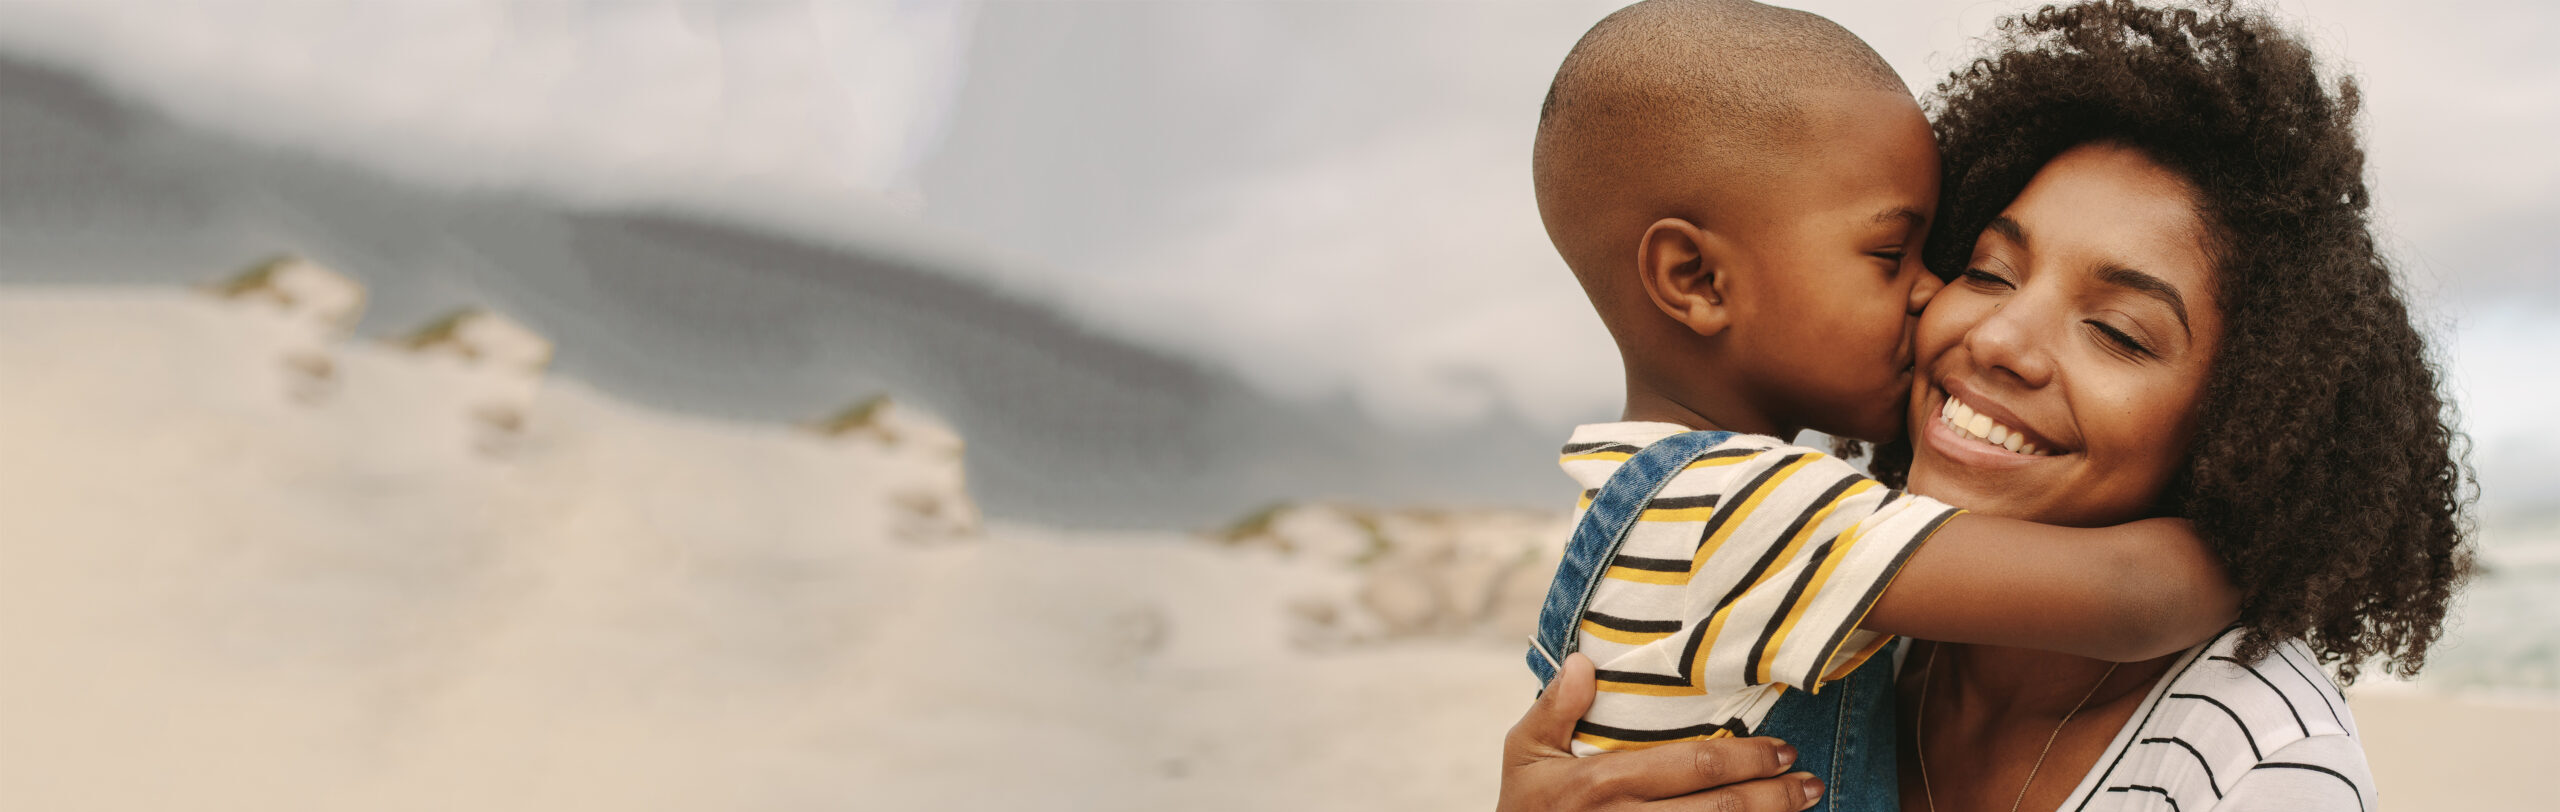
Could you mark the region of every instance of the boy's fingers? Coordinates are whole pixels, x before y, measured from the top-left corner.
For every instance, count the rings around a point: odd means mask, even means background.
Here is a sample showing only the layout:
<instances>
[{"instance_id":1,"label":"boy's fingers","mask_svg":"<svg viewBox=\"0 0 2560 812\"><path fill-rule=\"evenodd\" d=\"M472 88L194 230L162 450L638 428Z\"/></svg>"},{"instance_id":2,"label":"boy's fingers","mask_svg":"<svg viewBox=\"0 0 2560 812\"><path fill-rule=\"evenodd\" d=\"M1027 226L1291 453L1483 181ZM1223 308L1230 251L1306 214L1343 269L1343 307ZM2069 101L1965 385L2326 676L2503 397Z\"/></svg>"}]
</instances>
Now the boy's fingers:
<instances>
[{"instance_id":1,"label":"boy's fingers","mask_svg":"<svg viewBox=\"0 0 2560 812\"><path fill-rule=\"evenodd\" d=\"M1599 779L1607 795L1640 800L1666 799L1782 775L1795 764L1795 748L1775 738L1753 737L1683 742L1608 756L1609 767ZM1760 810L1760 806L1742 806L1741 810Z\"/></svg>"},{"instance_id":2,"label":"boy's fingers","mask_svg":"<svg viewBox=\"0 0 2560 812\"><path fill-rule=\"evenodd\" d=\"M1568 753L1575 724L1590 707L1596 697L1596 683L1593 666L1588 657L1577 652L1565 658L1556 676L1506 737L1505 751L1508 762L1516 763L1526 758L1545 757Z\"/></svg>"},{"instance_id":3,"label":"boy's fingers","mask_svg":"<svg viewBox=\"0 0 2560 812\"><path fill-rule=\"evenodd\" d=\"M1726 786L1657 803L1647 808L1669 811L1692 812L1799 812L1810 807L1828 790L1819 779L1809 773L1800 772Z\"/></svg>"}]
</instances>

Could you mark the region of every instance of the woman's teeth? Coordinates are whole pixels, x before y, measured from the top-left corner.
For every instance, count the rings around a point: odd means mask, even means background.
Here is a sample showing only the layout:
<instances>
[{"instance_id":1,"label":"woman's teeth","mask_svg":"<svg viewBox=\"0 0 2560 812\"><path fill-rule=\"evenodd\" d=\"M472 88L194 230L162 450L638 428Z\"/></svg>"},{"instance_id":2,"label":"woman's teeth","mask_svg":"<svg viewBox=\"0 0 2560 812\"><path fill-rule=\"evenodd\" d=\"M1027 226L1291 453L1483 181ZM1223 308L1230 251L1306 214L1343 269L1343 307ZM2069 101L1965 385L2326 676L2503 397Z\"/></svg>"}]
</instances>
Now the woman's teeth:
<instances>
[{"instance_id":1,"label":"woman's teeth","mask_svg":"<svg viewBox=\"0 0 2560 812\"><path fill-rule=\"evenodd\" d=\"M1961 433L2016 453L2031 455L2043 455L2034 444L2026 441L2023 434L1993 420L1986 415L1977 412L1949 394L1941 410L1941 418Z\"/></svg>"}]
</instances>

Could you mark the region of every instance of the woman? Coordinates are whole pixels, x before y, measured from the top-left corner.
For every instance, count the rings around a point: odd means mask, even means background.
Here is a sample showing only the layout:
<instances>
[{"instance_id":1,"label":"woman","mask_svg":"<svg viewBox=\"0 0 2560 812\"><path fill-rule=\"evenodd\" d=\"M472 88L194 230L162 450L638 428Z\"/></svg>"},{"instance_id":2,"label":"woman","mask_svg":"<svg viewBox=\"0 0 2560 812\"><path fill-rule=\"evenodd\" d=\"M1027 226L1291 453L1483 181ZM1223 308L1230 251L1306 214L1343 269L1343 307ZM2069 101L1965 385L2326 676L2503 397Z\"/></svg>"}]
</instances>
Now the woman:
<instances>
[{"instance_id":1,"label":"woman","mask_svg":"<svg viewBox=\"0 0 2560 812\"><path fill-rule=\"evenodd\" d=\"M2102 2L2042 10L2003 22L1999 51L1942 84L1937 122L1948 179L1930 264L1952 279L1921 320L1909 481L1914 489L1978 511L2061 524L2104 525L2160 514L2187 516L2215 544L2247 597L2234 629L2196 649L2150 662L2113 664L2045 652L1918 645L1900 672L1904 810L2245 807L2370 808L2375 799L2350 714L2323 670L2347 681L2377 659L2404 675L2418 670L2465 568L2459 470L2431 368L2370 236L2351 84L2327 91L2306 48L2266 20L2215 4L2193 12ZM1765 740L1728 740L1577 760L1546 757L1587 693L1577 671L1524 719L1506 749L1505 808L1584 808L1650 801L1731 809L1802 809L1819 787L1779 774L1785 748ZM1952 402L2029 433L2060 454L2031 458L1991 454L1939 426Z\"/></svg>"}]
</instances>

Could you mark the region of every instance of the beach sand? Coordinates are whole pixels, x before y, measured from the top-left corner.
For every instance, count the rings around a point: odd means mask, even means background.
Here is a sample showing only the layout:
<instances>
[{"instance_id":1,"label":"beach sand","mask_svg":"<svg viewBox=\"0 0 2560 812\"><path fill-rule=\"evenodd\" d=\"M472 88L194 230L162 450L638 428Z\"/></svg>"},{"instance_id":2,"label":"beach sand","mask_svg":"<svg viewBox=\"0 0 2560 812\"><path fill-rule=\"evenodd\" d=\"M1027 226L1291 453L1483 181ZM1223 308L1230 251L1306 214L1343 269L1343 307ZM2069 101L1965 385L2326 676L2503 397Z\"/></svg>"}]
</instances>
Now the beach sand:
<instances>
[{"instance_id":1,"label":"beach sand","mask_svg":"<svg viewBox=\"0 0 2560 812\"><path fill-rule=\"evenodd\" d=\"M1521 539L1561 537L1554 518L1314 508L1264 518L1230 534L1097 534L975 522L957 472L895 430L844 435L671 416L613 401L569 381L544 381L513 427L491 437L486 398L526 392L377 343L315 337L189 291L0 291L0 623L0 807L43 810L780 809L1484 810L1494 803L1500 738L1532 697L1517 635L1520 575L1544 583ZM2551 809L2554 708L2472 702L2381 684L2354 697L2385 799L2393 808ZM308 381L311 351L329 358L327 389Z\"/></svg>"},{"instance_id":2,"label":"beach sand","mask_svg":"<svg viewBox=\"0 0 2560 812\"><path fill-rule=\"evenodd\" d=\"M2560 808L2560 745L2552 739L2560 727L2560 704L2517 699L2455 698L2427 694L2420 690L2350 691L2350 699L2384 805L2396 809L2448 809L2535 812Z\"/></svg>"}]
</instances>

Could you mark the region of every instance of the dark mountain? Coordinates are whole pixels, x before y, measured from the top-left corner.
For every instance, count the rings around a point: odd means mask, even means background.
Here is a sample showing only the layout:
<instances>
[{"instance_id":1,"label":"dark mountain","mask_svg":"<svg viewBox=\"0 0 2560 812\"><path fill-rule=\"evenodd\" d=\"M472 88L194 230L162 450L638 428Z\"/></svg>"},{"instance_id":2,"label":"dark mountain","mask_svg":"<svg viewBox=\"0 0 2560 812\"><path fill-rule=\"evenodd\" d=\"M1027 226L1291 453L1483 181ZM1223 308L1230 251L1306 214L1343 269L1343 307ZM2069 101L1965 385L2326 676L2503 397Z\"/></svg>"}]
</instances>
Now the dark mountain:
<instances>
[{"instance_id":1,"label":"dark mountain","mask_svg":"<svg viewBox=\"0 0 2560 812\"><path fill-rule=\"evenodd\" d=\"M0 281L12 284L188 284L206 282L271 254L294 251L366 283L372 298L361 333L396 334L457 306L479 304L502 311L558 342L553 374L579 379L621 398L673 411L749 421L808 421L859 398L886 392L950 419L968 439L973 485L992 516L1080 526L1196 526L1225 520L1271 501L1308 498L1550 505L1564 484L1546 462L1563 429L1509 417L1421 432L1386 429L1347 404L1276 401L1221 370L1098 333L1036 303L1002 293L905 252L824 245L749 224L690 214L586 209L526 195L421 188L363 168L207 133L115 97L82 77L0 56Z\"/></svg>"}]
</instances>

